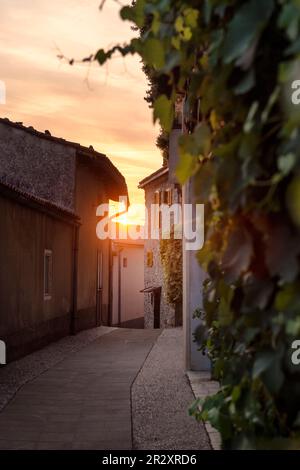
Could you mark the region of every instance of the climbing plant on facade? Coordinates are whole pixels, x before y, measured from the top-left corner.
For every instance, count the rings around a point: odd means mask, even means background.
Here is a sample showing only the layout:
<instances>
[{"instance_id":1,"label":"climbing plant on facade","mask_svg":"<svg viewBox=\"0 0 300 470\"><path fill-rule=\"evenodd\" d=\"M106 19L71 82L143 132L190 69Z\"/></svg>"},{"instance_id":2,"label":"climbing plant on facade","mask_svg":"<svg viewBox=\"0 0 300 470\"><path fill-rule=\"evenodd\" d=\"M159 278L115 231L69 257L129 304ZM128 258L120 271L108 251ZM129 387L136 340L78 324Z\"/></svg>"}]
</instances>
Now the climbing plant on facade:
<instances>
[{"instance_id":1,"label":"climbing plant on facade","mask_svg":"<svg viewBox=\"0 0 300 470\"><path fill-rule=\"evenodd\" d=\"M174 230L173 230L169 239L160 239L160 257L163 269L165 289L168 303L172 305L182 304L182 240L174 238Z\"/></svg>"},{"instance_id":2,"label":"climbing plant on facade","mask_svg":"<svg viewBox=\"0 0 300 470\"><path fill-rule=\"evenodd\" d=\"M291 344L300 334L300 132L300 108L291 103L291 84L294 79L300 78L299 56L300 52L300 2L296 0L183 0L136 0L133 6L121 8L121 17L141 29L147 21L146 31L126 45L117 45L108 51L99 50L94 58L102 64L116 53L123 55L138 53L164 84L164 92L158 94L153 104L153 119L159 121L166 133L172 128L176 95L180 93L185 95L184 118L186 133L180 140L180 162L177 176L183 184L194 175L198 200L206 205L206 244L197 257L210 275L205 283L203 317L209 333L204 346L212 359L214 374L222 384L220 392L206 399L200 413L194 409L195 415L207 419L220 431L224 448L300 447L300 369L291 363Z\"/></svg>"}]
</instances>

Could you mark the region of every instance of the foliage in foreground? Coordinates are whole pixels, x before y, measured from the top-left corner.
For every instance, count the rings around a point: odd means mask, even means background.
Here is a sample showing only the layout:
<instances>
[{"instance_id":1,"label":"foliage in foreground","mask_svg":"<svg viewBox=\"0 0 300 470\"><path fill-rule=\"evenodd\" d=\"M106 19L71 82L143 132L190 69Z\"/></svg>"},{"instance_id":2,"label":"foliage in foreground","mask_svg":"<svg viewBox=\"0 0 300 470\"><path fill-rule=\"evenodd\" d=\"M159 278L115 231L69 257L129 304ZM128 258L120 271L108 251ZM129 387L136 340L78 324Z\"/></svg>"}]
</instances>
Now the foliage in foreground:
<instances>
[{"instance_id":1,"label":"foliage in foreground","mask_svg":"<svg viewBox=\"0 0 300 470\"><path fill-rule=\"evenodd\" d=\"M151 27L127 46L117 46L109 51L99 50L95 58L102 64L117 51L124 55L137 52L148 66L154 68L164 85L164 93L159 95L153 105L154 120L158 119L166 132L170 132L174 115L174 103L178 93L185 94L184 119L188 133L181 138L178 177L182 183L195 175L199 202L204 202L206 209L206 245L199 255L199 260L210 275L205 285L203 316L208 332L205 345L212 359L214 374L221 383L221 392L205 400L200 416L206 418L222 433L223 447L282 447L297 446L300 433L300 369L291 363L291 343L300 333L300 272L299 268L300 188L300 111L291 102L291 81L297 78L299 49L300 0L227 0L137 0L134 6L121 8L121 16L141 29L146 22Z\"/></svg>"}]
</instances>

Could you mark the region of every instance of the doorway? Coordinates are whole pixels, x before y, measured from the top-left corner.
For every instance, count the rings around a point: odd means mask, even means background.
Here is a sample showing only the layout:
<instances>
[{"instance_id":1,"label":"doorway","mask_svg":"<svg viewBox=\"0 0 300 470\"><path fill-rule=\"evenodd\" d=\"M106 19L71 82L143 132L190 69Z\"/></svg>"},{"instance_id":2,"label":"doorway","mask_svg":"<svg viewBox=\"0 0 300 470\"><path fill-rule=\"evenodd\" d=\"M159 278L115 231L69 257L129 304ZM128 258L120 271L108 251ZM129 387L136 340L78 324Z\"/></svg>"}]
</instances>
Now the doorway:
<instances>
[{"instance_id":1,"label":"doorway","mask_svg":"<svg viewBox=\"0 0 300 470\"><path fill-rule=\"evenodd\" d=\"M159 329L160 327L160 314L161 294L161 287L157 287L159 288L154 288L152 292L152 296L153 314L153 325L154 329Z\"/></svg>"}]
</instances>

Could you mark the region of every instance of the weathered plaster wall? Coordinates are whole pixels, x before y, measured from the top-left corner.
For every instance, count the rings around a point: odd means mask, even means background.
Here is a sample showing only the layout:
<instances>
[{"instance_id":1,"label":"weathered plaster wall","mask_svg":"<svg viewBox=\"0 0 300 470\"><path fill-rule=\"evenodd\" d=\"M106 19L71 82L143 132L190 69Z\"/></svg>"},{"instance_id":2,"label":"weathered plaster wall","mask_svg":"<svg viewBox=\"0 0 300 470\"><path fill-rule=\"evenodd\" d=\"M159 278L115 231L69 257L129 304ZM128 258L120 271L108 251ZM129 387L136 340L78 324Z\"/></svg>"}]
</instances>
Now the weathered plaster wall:
<instances>
[{"instance_id":1,"label":"weathered plaster wall","mask_svg":"<svg viewBox=\"0 0 300 470\"><path fill-rule=\"evenodd\" d=\"M50 201L65 209L74 210L74 205L75 168L76 162L75 149L61 144L38 137L24 130L15 128L0 122L0 179L16 186L23 190L39 197Z\"/></svg>"},{"instance_id":2,"label":"weathered plaster wall","mask_svg":"<svg viewBox=\"0 0 300 470\"><path fill-rule=\"evenodd\" d=\"M100 203L108 202L108 198L103 188L103 184L95 172L88 165L78 164L76 175L76 203L75 212L80 216L81 224L79 234L78 267L78 298L77 303L78 311L77 325L79 329L96 326L102 320L102 324L108 324L109 291L109 240L100 241L95 234L98 220L96 216L96 210ZM96 305L97 271L97 251L102 252L102 311L101 315L102 319L97 318Z\"/></svg>"},{"instance_id":3,"label":"weathered plaster wall","mask_svg":"<svg viewBox=\"0 0 300 470\"><path fill-rule=\"evenodd\" d=\"M9 360L25 354L51 341L69 333L71 304L72 266L72 249L73 227L70 225L4 197L0 195L0 209L1 219L0 244L0 338L6 340ZM52 250L53 262L53 276L52 299L44 300L44 249Z\"/></svg>"},{"instance_id":4,"label":"weathered plaster wall","mask_svg":"<svg viewBox=\"0 0 300 470\"><path fill-rule=\"evenodd\" d=\"M163 270L160 259L159 240L145 239L144 256L144 272L145 288L152 287L162 287L161 306L161 327L170 327L175 326L175 308L167 302L163 277ZM158 178L158 179L147 185L145 189L145 202L148 213L149 226L151 226L151 221L150 210L151 204L154 204L155 191L168 189L171 185L168 181L168 176ZM153 328L153 306L151 303L151 293L145 293L144 303L145 313L145 328ZM147 252L153 251L153 267L147 267Z\"/></svg>"}]
</instances>

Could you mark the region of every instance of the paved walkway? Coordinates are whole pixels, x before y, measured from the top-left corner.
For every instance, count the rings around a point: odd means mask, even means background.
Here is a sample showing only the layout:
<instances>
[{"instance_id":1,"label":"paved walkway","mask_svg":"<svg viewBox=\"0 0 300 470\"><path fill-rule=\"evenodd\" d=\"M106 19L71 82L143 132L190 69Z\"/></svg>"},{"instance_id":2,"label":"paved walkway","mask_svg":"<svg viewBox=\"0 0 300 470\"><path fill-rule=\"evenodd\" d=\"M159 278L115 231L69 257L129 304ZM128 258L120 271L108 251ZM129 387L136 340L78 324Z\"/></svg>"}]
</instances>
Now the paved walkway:
<instances>
[{"instance_id":1,"label":"paved walkway","mask_svg":"<svg viewBox=\"0 0 300 470\"><path fill-rule=\"evenodd\" d=\"M163 331L147 358L144 365L132 387L132 401L134 448L138 449L177 450L197 450L212 449L203 423L198 422L188 414L188 409L195 399L183 366L183 333L181 328L171 328Z\"/></svg>"},{"instance_id":2,"label":"paved walkway","mask_svg":"<svg viewBox=\"0 0 300 470\"><path fill-rule=\"evenodd\" d=\"M112 327L102 326L83 331L75 335L65 337L37 351L9 364L5 367L0 367L0 412L14 396L19 389L27 383L33 380L66 358L72 353L79 351L100 337L111 332L116 329Z\"/></svg>"},{"instance_id":3,"label":"paved walkway","mask_svg":"<svg viewBox=\"0 0 300 470\"><path fill-rule=\"evenodd\" d=\"M131 386L160 332L156 330L133 330L119 329L99 338L81 350L71 354L65 359L22 387L13 399L0 414L0 449L132 449L131 412Z\"/></svg>"}]
</instances>

